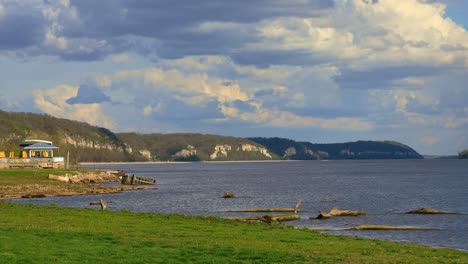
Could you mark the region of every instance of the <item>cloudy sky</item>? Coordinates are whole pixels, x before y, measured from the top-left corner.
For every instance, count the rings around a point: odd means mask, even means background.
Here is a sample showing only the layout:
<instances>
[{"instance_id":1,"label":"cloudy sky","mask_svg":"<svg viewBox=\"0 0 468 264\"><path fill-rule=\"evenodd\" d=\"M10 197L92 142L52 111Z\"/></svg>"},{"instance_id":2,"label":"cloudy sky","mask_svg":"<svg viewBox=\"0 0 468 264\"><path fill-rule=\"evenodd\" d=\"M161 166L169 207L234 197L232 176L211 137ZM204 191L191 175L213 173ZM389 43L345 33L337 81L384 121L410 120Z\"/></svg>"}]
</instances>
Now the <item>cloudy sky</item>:
<instances>
[{"instance_id":1,"label":"cloudy sky","mask_svg":"<svg viewBox=\"0 0 468 264\"><path fill-rule=\"evenodd\" d=\"M468 146L468 0L258 0L252 1L190 0L0 0L0 110L45 113L55 116L83 121L117 131L134 131L145 133L197 132L237 136L276 136L311 142L341 142L357 140L395 140L408 144L423 154L453 154Z\"/></svg>"}]
</instances>

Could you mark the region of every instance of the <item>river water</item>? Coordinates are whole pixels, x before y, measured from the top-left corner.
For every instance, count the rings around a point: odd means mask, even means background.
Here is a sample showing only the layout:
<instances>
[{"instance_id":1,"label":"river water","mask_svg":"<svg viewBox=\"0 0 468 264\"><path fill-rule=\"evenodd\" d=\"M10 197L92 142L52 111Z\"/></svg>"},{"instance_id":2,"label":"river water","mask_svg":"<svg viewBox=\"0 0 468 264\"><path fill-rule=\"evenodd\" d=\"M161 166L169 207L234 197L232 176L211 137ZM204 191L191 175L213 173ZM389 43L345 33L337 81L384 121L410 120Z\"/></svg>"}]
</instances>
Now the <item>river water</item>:
<instances>
[{"instance_id":1,"label":"river water","mask_svg":"<svg viewBox=\"0 0 468 264\"><path fill-rule=\"evenodd\" d=\"M438 247L447 247L468 251L468 160L374 160L370 161L300 161L282 162L172 163L150 164L97 164L89 167L104 169L120 169L130 174L157 178L159 190L145 190L95 196L89 195L15 200L22 203L55 204L60 206L79 207L91 207L88 203L101 197L106 201L111 201L108 205L108 209L113 210L127 209L132 211L187 214L194 215L211 215L225 217L249 216L256 214L224 212L230 210L265 207L293 207L299 199L304 199L300 208L308 211L300 213L300 220L287 223L296 226L318 228L332 228L328 233L422 244ZM371 224L405 226L412 226L438 229L430 231L348 231L342 230L361 224ZM366 211L367 215L355 217L340 217L327 220L309 220L318 215L318 210L328 211L334 206L343 209ZM403 213L420 207L459 212L461 215L412 215ZM229 199L221 198L225 190L235 194L237 198Z\"/></svg>"}]
</instances>

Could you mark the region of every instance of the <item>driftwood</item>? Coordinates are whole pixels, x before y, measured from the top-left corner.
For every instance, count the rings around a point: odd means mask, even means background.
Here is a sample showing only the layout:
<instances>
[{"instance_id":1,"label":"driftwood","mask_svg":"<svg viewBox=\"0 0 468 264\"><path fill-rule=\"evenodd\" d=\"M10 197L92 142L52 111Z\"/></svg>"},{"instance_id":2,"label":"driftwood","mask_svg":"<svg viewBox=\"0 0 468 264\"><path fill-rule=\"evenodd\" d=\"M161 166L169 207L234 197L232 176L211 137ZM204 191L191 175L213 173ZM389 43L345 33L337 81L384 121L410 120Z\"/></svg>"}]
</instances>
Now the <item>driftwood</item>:
<instances>
[{"instance_id":1,"label":"driftwood","mask_svg":"<svg viewBox=\"0 0 468 264\"><path fill-rule=\"evenodd\" d=\"M99 205L101 206L101 210L105 210L107 207L107 203L105 202L101 199L98 200L100 201L96 201L90 202L90 205ZM110 203L109 201L108 203Z\"/></svg>"},{"instance_id":2,"label":"driftwood","mask_svg":"<svg viewBox=\"0 0 468 264\"><path fill-rule=\"evenodd\" d=\"M408 214L460 214L456 212L445 211L432 209L430 208L419 208L419 209L411 211L405 212Z\"/></svg>"},{"instance_id":3,"label":"driftwood","mask_svg":"<svg viewBox=\"0 0 468 264\"><path fill-rule=\"evenodd\" d=\"M43 194L27 194L20 197L23 198L43 198L47 196Z\"/></svg>"},{"instance_id":4,"label":"driftwood","mask_svg":"<svg viewBox=\"0 0 468 264\"><path fill-rule=\"evenodd\" d=\"M235 197L233 193L231 192L224 192L223 198L234 198Z\"/></svg>"},{"instance_id":5,"label":"driftwood","mask_svg":"<svg viewBox=\"0 0 468 264\"><path fill-rule=\"evenodd\" d=\"M88 204L91 205L101 205L101 201L92 201ZM112 203L112 201L109 201L105 203L109 204L107 203Z\"/></svg>"},{"instance_id":6,"label":"driftwood","mask_svg":"<svg viewBox=\"0 0 468 264\"><path fill-rule=\"evenodd\" d=\"M292 212L295 214L297 214L299 212L306 212L303 210L299 210L299 206L301 205L302 201L302 199L300 199L297 203L294 208L253 208L237 210L229 210L226 212Z\"/></svg>"},{"instance_id":7,"label":"driftwood","mask_svg":"<svg viewBox=\"0 0 468 264\"><path fill-rule=\"evenodd\" d=\"M275 222L279 222L290 221L300 219L300 217L296 214L276 214L278 215L274 215L254 216L248 217L232 218L228 218L230 219L247 222L252 222L259 221L268 223Z\"/></svg>"},{"instance_id":8,"label":"driftwood","mask_svg":"<svg viewBox=\"0 0 468 264\"><path fill-rule=\"evenodd\" d=\"M302 199L299 199L297 203L294 208L294 214L298 215L296 214L298 214L298 209L302 202Z\"/></svg>"},{"instance_id":9,"label":"driftwood","mask_svg":"<svg viewBox=\"0 0 468 264\"><path fill-rule=\"evenodd\" d=\"M354 216L363 215L367 214L363 211L355 210L341 210L335 207L333 207L328 213L321 211L319 211L319 215L316 217L310 217L310 219L328 219L333 217L344 216Z\"/></svg>"},{"instance_id":10,"label":"driftwood","mask_svg":"<svg viewBox=\"0 0 468 264\"><path fill-rule=\"evenodd\" d=\"M436 230L438 229L430 228L422 228L410 226L396 226L378 225L362 225L347 229L350 230L364 230L362 231L369 230L412 230L416 231L420 230L421 231Z\"/></svg>"}]
</instances>

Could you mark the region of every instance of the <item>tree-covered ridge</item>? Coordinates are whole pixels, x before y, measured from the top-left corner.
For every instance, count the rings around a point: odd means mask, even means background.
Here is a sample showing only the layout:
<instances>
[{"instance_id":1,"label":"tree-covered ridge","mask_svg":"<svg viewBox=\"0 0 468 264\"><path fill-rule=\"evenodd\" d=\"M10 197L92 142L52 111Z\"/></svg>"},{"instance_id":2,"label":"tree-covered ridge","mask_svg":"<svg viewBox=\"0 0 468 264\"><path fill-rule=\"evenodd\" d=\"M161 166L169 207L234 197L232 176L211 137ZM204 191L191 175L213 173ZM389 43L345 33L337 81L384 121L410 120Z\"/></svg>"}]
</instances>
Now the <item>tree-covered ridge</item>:
<instances>
[{"instance_id":1,"label":"tree-covered ridge","mask_svg":"<svg viewBox=\"0 0 468 264\"><path fill-rule=\"evenodd\" d=\"M211 160L260 160L277 159L274 155L270 158L262 154L258 151L248 151L248 147L260 149L265 147L254 142L244 138L205 134L189 133L159 134L117 133L118 137L133 147L134 152L143 153L148 153L151 155L150 160L165 160L188 161ZM225 149L226 156L220 153L214 158L213 153L217 152L214 148ZM186 156L181 154L185 149Z\"/></svg>"},{"instance_id":2,"label":"tree-covered ridge","mask_svg":"<svg viewBox=\"0 0 468 264\"><path fill-rule=\"evenodd\" d=\"M290 159L295 160L336 159L394 159L423 158L416 151L401 143L390 141L363 141L329 144L314 144L307 142L300 142L283 138L243 138L215 135L189 133L159 134L115 133L105 128L93 126L86 123L53 117L45 114L23 113L13 113L0 110L0 151L19 153L18 143L26 139L40 139L53 141L60 148L55 156L65 156L68 151L72 162L142 161L203 161L260 160Z\"/></svg>"},{"instance_id":3,"label":"tree-covered ridge","mask_svg":"<svg viewBox=\"0 0 468 264\"><path fill-rule=\"evenodd\" d=\"M289 139L279 138L249 138L252 140L265 146L275 154L286 159L308 160L311 159L422 159L423 157L409 146L393 141L361 141L341 143L325 144L315 144L307 142L297 142Z\"/></svg>"},{"instance_id":4,"label":"tree-covered ridge","mask_svg":"<svg viewBox=\"0 0 468 264\"><path fill-rule=\"evenodd\" d=\"M459 155L459 159L468 159L468 149L464 149L466 150L460 151L458 157Z\"/></svg>"}]
</instances>

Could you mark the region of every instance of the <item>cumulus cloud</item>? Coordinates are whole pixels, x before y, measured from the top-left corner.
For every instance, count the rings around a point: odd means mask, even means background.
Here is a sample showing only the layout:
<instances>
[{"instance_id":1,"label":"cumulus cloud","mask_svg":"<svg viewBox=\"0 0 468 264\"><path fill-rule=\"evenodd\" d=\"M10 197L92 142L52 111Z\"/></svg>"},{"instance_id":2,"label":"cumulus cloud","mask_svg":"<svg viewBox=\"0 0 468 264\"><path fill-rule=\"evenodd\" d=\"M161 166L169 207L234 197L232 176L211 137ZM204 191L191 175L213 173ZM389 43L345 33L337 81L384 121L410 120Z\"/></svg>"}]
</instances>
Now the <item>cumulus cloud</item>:
<instances>
[{"instance_id":1,"label":"cumulus cloud","mask_svg":"<svg viewBox=\"0 0 468 264\"><path fill-rule=\"evenodd\" d=\"M88 85L81 85L78 90L76 96L69 98L66 102L69 104L89 104L100 103L104 102L109 101L109 97L104 94L101 90L95 88Z\"/></svg>"},{"instance_id":2,"label":"cumulus cloud","mask_svg":"<svg viewBox=\"0 0 468 264\"><path fill-rule=\"evenodd\" d=\"M109 128L114 128L115 124L111 117L110 117L102 111L102 106L96 103L90 104L70 104L66 101L77 94L79 88L75 86L65 85L61 85L45 90L34 90L33 92L34 100L36 107L45 113L58 117L82 121L98 126Z\"/></svg>"},{"instance_id":3,"label":"cumulus cloud","mask_svg":"<svg viewBox=\"0 0 468 264\"><path fill-rule=\"evenodd\" d=\"M135 128L178 131L202 129L199 125L212 129L230 126L242 132L257 128L298 129L304 135L315 129L353 133L367 133L406 128L413 131L429 129L445 136L448 130L459 131L466 129L468 49L468 32L444 14L449 1L393 0L366 1L360 0L299 0L285 1L257 0L246 3L233 1L191 1L65 0L0 1L0 56L4 62L9 60L69 63L73 64L74 80L82 80L81 87L51 94L34 86L36 103L39 109L82 120L90 107L108 116L102 119L121 121L129 126L123 130ZM56 83L70 82L64 78ZM419 142L423 135L414 138ZM104 121L90 119L95 123Z\"/></svg>"},{"instance_id":4,"label":"cumulus cloud","mask_svg":"<svg viewBox=\"0 0 468 264\"><path fill-rule=\"evenodd\" d=\"M132 98L132 104L139 105L144 116L153 118L157 120L172 118L174 122L183 118L197 119L212 123L239 122L256 125L277 127L316 128L351 130L369 130L373 128L371 122L361 118L354 118L344 115L333 118L325 118L302 113L293 113L308 107L304 104L310 103L317 94L300 92L292 79L296 79L300 76L306 80L312 76L319 83L324 73L328 72L328 77L332 76L335 71L333 67L315 67L305 70L300 68L292 69L289 73L279 66L263 69L250 66L243 66L235 64L231 59L219 57L187 57L183 59L161 61L158 67L126 71L119 71L106 75L95 76L96 85L101 85L101 89L115 93L129 91L134 94L143 94ZM226 72L238 76L237 80L228 78ZM292 88L280 84L281 82L291 82ZM327 101L326 95L316 101ZM298 80L299 85L303 85L303 80ZM321 92L321 96L328 93ZM330 79L328 85L332 85Z\"/></svg>"}]
</instances>

